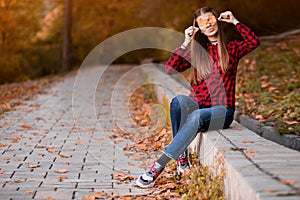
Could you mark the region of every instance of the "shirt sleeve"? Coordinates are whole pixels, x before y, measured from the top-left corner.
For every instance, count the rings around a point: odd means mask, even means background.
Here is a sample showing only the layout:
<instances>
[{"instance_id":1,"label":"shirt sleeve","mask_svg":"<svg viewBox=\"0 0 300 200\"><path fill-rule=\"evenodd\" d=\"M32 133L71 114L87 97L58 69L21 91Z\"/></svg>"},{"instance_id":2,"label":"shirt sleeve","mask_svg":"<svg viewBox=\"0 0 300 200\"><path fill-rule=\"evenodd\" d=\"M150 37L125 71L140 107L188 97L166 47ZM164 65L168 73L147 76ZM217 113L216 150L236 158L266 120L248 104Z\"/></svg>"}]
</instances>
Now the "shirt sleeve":
<instances>
[{"instance_id":1,"label":"shirt sleeve","mask_svg":"<svg viewBox=\"0 0 300 200\"><path fill-rule=\"evenodd\" d=\"M189 50L183 49L180 47L179 47L175 49L170 58L168 60L165 65L166 66L166 70L165 70L167 74L174 74L178 72L182 72L186 70L191 67L191 51Z\"/></svg>"},{"instance_id":2,"label":"shirt sleeve","mask_svg":"<svg viewBox=\"0 0 300 200\"><path fill-rule=\"evenodd\" d=\"M260 43L258 37L250 28L245 25L241 23L237 23L236 27L238 31L241 35L243 37L243 41L238 41L237 44L237 49L236 49L238 58L241 58L252 51L257 47L258 47Z\"/></svg>"}]
</instances>

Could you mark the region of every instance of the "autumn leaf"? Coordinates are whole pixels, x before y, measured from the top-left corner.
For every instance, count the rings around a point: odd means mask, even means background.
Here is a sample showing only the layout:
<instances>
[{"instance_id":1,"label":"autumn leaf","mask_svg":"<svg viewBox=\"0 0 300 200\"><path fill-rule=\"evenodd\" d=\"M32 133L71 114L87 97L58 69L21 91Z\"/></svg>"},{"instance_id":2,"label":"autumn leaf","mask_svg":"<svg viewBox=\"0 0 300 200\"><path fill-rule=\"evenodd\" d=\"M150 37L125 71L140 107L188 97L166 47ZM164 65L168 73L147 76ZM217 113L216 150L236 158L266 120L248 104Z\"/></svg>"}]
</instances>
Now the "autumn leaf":
<instances>
[{"instance_id":1,"label":"autumn leaf","mask_svg":"<svg viewBox=\"0 0 300 200\"><path fill-rule=\"evenodd\" d=\"M60 154L58 155L62 158L69 158L71 156L63 155L65 154Z\"/></svg>"},{"instance_id":2,"label":"autumn leaf","mask_svg":"<svg viewBox=\"0 0 300 200\"><path fill-rule=\"evenodd\" d=\"M253 141L249 140L242 140L243 143L249 144L254 143Z\"/></svg>"},{"instance_id":3,"label":"autumn leaf","mask_svg":"<svg viewBox=\"0 0 300 200\"><path fill-rule=\"evenodd\" d=\"M48 152L53 154L57 154L58 150L48 149L47 150Z\"/></svg>"},{"instance_id":4,"label":"autumn leaf","mask_svg":"<svg viewBox=\"0 0 300 200\"><path fill-rule=\"evenodd\" d=\"M287 185L291 185L295 183L295 180L283 180L278 182L281 184Z\"/></svg>"},{"instance_id":5,"label":"autumn leaf","mask_svg":"<svg viewBox=\"0 0 300 200\"><path fill-rule=\"evenodd\" d=\"M23 192L25 193L23 194L31 194L35 191L33 190L27 190Z\"/></svg>"},{"instance_id":6,"label":"autumn leaf","mask_svg":"<svg viewBox=\"0 0 300 200\"><path fill-rule=\"evenodd\" d=\"M7 145L8 144L0 143L0 147L6 147Z\"/></svg>"},{"instance_id":7,"label":"autumn leaf","mask_svg":"<svg viewBox=\"0 0 300 200\"><path fill-rule=\"evenodd\" d=\"M4 174L4 171L0 170L0 174Z\"/></svg>"},{"instance_id":8,"label":"autumn leaf","mask_svg":"<svg viewBox=\"0 0 300 200\"><path fill-rule=\"evenodd\" d=\"M17 142L22 139L19 137L15 137L13 138L5 138L5 140L9 140L15 142Z\"/></svg>"},{"instance_id":9,"label":"autumn leaf","mask_svg":"<svg viewBox=\"0 0 300 200\"><path fill-rule=\"evenodd\" d=\"M25 124L25 123L22 122L19 124L22 128L27 129L33 129L33 127Z\"/></svg>"},{"instance_id":10,"label":"autumn leaf","mask_svg":"<svg viewBox=\"0 0 300 200\"><path fill-rule=\"evenodd\" d=\"M289 125L293 125L298 124L300 123L299 121L282 121L285 123Z\"/></svg>"},{"instance_id":11,"label":"autumn leaf","mask_svg":"<svg viewBox=\"0 0 300 200\"><path fill-rule=\"evenodd\" d=\"M258 152L255 150L244 150L244 152L248 154L249 153L250 154Z\"/></svg>"},{"instance_id":12,"label":"autumn leaf","mask_svg":"<svg viewBox=\"0 0 300 200\"><path fill-rule=\"evenodd\" d=\"M61 170L56 170L55 173L61 174L68 173L68 170L66 169L59 169Z\"/></svg>"},{"instance_id":13,"label":"autumn leaf","mask_svg":"<svg viewBox=\"0 0 300 200\"><path fill-rule=\"evenodd\" d=\"M85 142L79 141L74 144L78 145L85 145Z\"/></svg>"},{"instance_id":14,"label":"autumn leaf","mask_svg":"<svg viewBox=\"0 0 300 200\"><path fill-rule=\"evenodd\" d=\"M28 165L28 168L36 168L40 167L40 165Z\"/></svg>"},{"instance_id":15,"label":"autumn leaf","mask_svg":"<svg viewBox=\"0 0 300 200\"><path fill-rule=\"evenodd\" d=\"M59 176L58 178L59 182L61 182L65 179L67 179L67 176Z\"/></svg>"},{"instance_id":16,"label":"autumn leaf","mask_svg":"<svg viewBox=\"0 0 300 200\"><path fill-rule=\"evenodd\" d=\"M93 200L98 199L102 197L106 197L108 195L105 193L96 192L96 193L89 195L84 195L82 199L83 200Z\"/></svg>"}]
</instances>

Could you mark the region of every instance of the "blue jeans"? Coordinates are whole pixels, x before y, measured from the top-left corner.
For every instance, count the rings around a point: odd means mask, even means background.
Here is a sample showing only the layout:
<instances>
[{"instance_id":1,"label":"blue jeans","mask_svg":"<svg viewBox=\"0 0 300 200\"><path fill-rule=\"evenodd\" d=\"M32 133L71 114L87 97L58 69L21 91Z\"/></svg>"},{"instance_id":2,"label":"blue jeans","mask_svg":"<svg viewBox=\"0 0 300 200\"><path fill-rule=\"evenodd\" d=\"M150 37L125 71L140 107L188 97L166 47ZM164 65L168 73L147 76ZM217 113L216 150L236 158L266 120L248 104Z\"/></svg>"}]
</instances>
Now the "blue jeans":
<instances>
[{"instance_id":1,"label":"blue jeans","mask_svg":"<svg viewBox=\"0 0 300 200\"><path fill-rule=\"evenodd\" d=\"M223 106L215 106L208 108L201 108L197 102L184 95L179 95L172 99L170 106L170 114L172 126L173 138L172 142L168 146L165 150L164 153L168 156L176 160L186 150L189 145L200 131L206 131L222 129L229 127L233 120L234 114L234 110Z\"/></svg>"}]
</instances>

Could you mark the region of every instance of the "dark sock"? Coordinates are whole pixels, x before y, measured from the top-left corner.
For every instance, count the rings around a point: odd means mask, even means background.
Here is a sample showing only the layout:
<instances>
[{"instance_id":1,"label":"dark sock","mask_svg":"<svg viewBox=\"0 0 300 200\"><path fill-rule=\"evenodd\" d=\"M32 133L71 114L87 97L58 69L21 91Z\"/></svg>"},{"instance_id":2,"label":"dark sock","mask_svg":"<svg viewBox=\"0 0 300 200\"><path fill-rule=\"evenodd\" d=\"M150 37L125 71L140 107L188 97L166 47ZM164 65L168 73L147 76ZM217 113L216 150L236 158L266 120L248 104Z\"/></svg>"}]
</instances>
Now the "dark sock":
<instances>
[{"instance_id":1,"label":"dark sock","mask_svg":"<svg viewBox=\"0 0 300 200\"><path fill-rule=\"evenodd\" d=\"M172 159L163 153L162 155L156 162L161 165L161 168L165 167L170 160Z\"/></svg>"}]
</instances>

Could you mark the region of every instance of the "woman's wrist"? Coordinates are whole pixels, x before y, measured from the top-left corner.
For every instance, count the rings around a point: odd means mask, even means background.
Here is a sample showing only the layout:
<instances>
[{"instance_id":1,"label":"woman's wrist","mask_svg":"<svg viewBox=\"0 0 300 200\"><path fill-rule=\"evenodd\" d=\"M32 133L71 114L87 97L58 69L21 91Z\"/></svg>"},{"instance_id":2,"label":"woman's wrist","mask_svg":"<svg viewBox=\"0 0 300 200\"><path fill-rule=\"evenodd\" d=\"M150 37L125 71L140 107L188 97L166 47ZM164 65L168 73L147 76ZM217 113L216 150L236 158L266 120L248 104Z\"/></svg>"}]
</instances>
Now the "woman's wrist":
<instances>
[{"instance_id":1,"label":"woman's wrist","mask_svg":"<svg viewBox=\"0 0 300 200\"><path fill-rule=\"evenodd\" d=\"M185 43L181 44L181 46L179 46L183 49L186 49L188 47L183 44Z\"/></svg>"},{"instance_id":2,"label":"woman's wrist","mask_svg":"<svg viewBox=\"0 0 300 200\"><path fill-rule=\"evenodd\" d=\"M188 42L184 41L181 45L182 50L183 49L186 49L188 46L190 42Z\"/></svg>"},{"instance_id":3,"label":"woman's wrist","mask_svg":"<svg viewBox=\"0 0 300 200\"><path fill-rule=\"evenodd\" d=\"M233 23L235 26L239 23L241 23L237 20L234 20Z\"/></svg>"}]
</instances>

